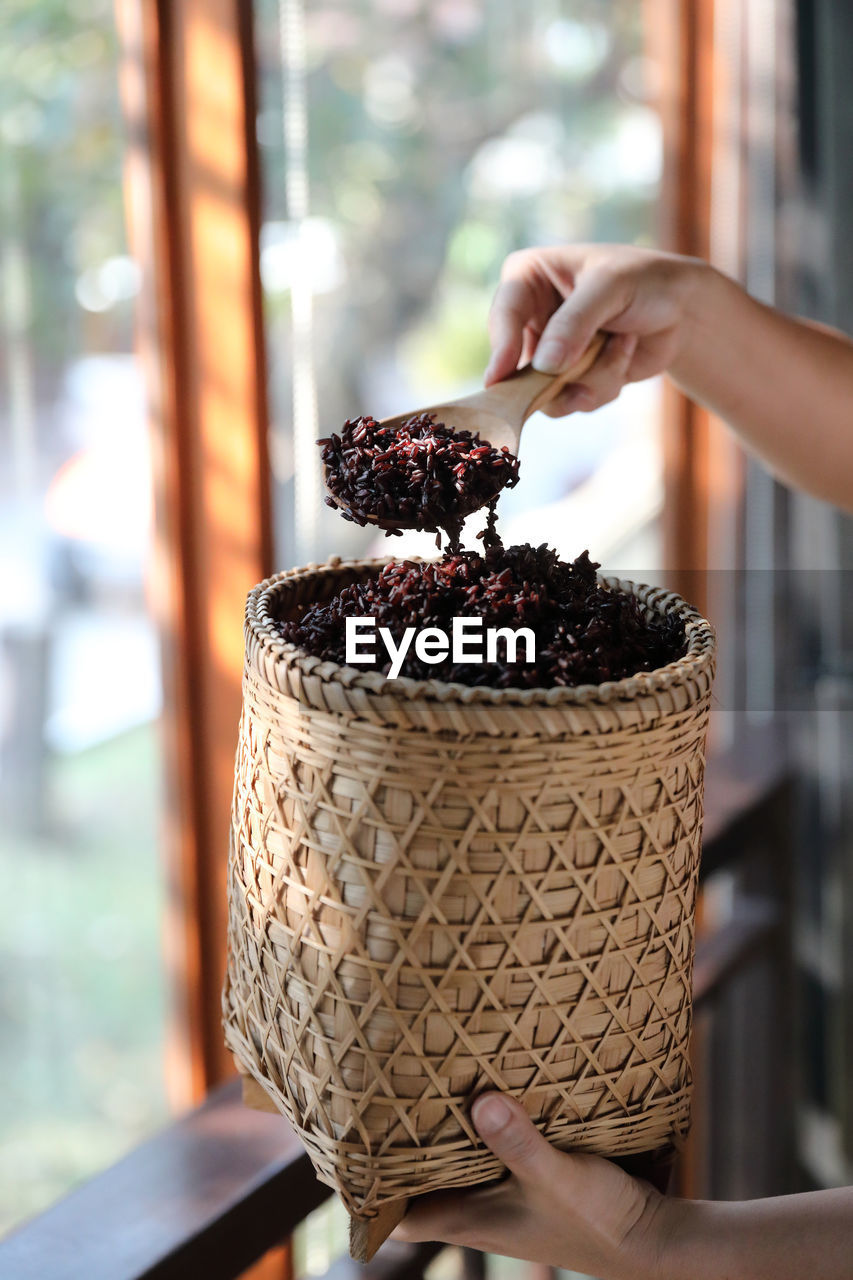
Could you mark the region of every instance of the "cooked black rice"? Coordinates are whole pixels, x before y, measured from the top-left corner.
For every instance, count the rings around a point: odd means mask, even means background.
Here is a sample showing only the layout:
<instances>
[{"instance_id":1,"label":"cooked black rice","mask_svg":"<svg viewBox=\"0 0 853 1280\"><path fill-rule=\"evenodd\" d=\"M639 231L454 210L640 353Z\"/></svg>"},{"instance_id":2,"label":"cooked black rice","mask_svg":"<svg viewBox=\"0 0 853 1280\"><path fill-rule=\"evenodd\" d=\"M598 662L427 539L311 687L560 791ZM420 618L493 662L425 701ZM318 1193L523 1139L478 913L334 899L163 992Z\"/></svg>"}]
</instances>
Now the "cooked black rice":
<instances>
[{"instance_id":1,"label":"cooked black rice","mask_svg":"<svg viewBox=\"0 0 853 1280\"><path fill-rule=\"evenodd\" d=\"M468 430L454 430L435 420L435 415L417 414L396 428L384 426L368 416L346 421L341 431L319 440L329 493L327 504L340 507L343 517L361 525L379 520L387 534L398 534L405 528L447 532L450 551L458 551L460 527L466 515L491 503L502 489L514 487L518 480L518 460L506 447L496 449Z\"/></svg>"},{"instance_id":2,"label":"cooked black rice","mask_svg":"<svg viewBox=\"0 0 853 1280\"><path fill-rule=\"evenodd\" d=\"M282 637L321 658L345 664L345 618L371 616L377 620L376 661L372 668L387 674L391 662L378 636L378 627L387 627L398 645L406 628L438 627L450 634L453 616L483 618L484 627L530 627L536 635L536 664L506 662L506 646L500 640L495 663L453 663L451 654L439 664L423 664L411 644L400 674L405 676L507 688L568 686L614 680L662 666L685 653L686 640L683 622L671 616L648 620L634 596L599 584L594 563L586 551L572 563L564 562L544 543L537 548L526 545L450 553L436 562L401 561L388 564L375 577L347 586L329 602L311 607L300 620L279 622ZM524 658L524 645L519 646L518 657Z\"/></svg>"}]
</instances>

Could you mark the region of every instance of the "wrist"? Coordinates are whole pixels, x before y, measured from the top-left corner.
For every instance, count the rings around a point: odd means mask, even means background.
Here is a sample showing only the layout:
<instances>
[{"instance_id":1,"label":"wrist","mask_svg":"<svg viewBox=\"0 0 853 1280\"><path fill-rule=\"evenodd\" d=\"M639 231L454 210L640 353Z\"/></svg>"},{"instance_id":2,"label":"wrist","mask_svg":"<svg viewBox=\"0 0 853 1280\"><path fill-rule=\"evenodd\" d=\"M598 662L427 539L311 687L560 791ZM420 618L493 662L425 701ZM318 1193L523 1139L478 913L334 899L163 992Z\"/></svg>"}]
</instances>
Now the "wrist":
<instances>
[{"instance_id":1,"label":"wrist","mask_svg":"<svg viewBox=\"0 0 853 1280\"><path fill-rule=\"evenodd\" d=\"M725 1238L725 1226L721 1219L724 1206L713 1202L684 1200L667 1197L661 1212L656 1243L657 1249L657 1267L654 1280L715 1280L722 1274L726 1274L720 1250Z\"/></svg>"},{"instance_id":2,"label":"wrist","mask_svg":"<svg viewBox=\"0 0 853 1280\"><path fill-rule=\"evenodd\" d=\"M699 259L686 259L683 264L678 285L680 297L679 339L676 354L668 369L669 375L683 391L704 403L715 395L721 342L725 346L730 329L735 325L746 295L735 281L710 264Z\"/></svg>"},{"instance_id":3,"label":"wrist","mask_svg":"<svg viewBox=\"0 0 853 1280\"><path fill-rule=\"evenodd\" d=\"M691 1280L701 1280L691 1272L685 1271L681 1263L689 1258L691 1251L689 1246L693 1232L693 1202L672 1198L648 1187L643 1211L625 1234L620 1233L610 1268L603 1273L610 1280L684 1280L687 1274Z\"/></svg>"},{"instance_id":4,"label":"wrist","mask_svg":"<svg viewBox=\"0 0 853 1280\"><path fill-rule=\"evenodd\" d=\"M670 368L671 376L677 376L678 365L691 363L700 349L703 332L714 329L716 314L724 303L722 295L727 278L708 262L698 258L679 258L675 284L678 301L679 323L679 339L676 357Z\"/></svg>"}]
</instances>

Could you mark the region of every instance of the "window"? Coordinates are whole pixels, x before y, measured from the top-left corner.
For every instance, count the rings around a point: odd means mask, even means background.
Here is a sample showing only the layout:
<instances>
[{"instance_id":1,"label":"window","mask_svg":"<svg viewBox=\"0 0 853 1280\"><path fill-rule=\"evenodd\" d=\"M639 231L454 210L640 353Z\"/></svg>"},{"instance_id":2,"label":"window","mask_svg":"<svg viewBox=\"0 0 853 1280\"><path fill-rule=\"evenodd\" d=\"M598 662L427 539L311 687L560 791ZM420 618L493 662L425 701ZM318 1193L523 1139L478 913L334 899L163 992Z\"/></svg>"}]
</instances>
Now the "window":
<instances>
[{"instance_id":1,"label":"window","mask_svg":"<svg viewBox=\"0 0 853 1280\"><path fill-rule=\"evenodd\" d=\"M5 352L0 373L0 899L3 994L0 1011L0 1231L43 1207L83 1177L114 1160L161 1121L166 1111L163 1074L165 995L160 942L163 897L158 850L161 758L156 724L162 698L158 639L145 589L150 524L150 485L143 381L133 353L134 302L141 272L126 250L122 189L123 135L116 82L117 56L111 0L14 0L5 6L0 58L0 132L3 154L0 343Z\"/></svg>"}]
</instances>

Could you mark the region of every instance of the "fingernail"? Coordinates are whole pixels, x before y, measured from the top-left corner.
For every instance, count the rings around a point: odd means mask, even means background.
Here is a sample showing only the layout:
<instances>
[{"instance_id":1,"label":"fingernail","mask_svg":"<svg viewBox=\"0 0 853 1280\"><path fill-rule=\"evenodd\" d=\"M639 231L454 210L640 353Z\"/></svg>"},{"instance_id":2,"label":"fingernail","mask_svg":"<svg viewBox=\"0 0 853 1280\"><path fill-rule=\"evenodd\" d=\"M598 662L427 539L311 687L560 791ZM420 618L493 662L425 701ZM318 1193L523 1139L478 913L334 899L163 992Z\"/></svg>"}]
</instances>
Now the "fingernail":
<instances>
[{"instance_id":1,"label":"fingernail","mask_svg":"<svg viewBox=\"0 0 853 1280\"><path fill-rule=\"evenodd\" d=\"M638 334L631 333L622 336L621 342L623 353L630 356L636 348L638 341Z\"/></svg>"},{"instance_id":2,"label":"fingernail","mask_svg":"<svg viewBox=\"0 0 853 1280\"><path fill-rule=\"evenodd\" d=\"M496 365L495 357L493 356L489 361L484 371L483 378L484 382L487 382L491 375Z\"/></svg>"},{"instance_id":3,"label":"fingernail","mask_svg":"<svg viewBox=\"0 0 853 1280\"><path fill-rule=\"evenodd\" d=\"M479 1132L484 1136L491 1136L501 1131L508 1123L511 1117L511 1110L499 1095L489 1095L477 1099L472 1107L472 1117Z\"/></svg>"},{"instance_id":4,"label":"fingernail","mask_svg":"<svg viewBox=\"0 0 853 1280\"><path fill-rule=\"evenodd\" d=\"M564 364L568 349L566 344L554 339L550 339L538 344L532 363L535 370L546 373L557 373Z\"/></svg>"}]
</instances>

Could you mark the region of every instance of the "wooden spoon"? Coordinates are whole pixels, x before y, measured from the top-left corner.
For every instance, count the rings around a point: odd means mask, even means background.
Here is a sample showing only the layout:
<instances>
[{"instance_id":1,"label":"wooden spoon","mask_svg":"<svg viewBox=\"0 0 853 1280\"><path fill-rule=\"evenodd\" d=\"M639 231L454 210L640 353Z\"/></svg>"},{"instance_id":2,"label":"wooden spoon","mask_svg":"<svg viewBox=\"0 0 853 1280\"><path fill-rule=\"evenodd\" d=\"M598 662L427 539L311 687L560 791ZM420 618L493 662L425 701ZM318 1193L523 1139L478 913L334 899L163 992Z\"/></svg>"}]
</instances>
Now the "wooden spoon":
<instances>
[{"instance_id":1,"label":"wooden spoon","mask_svg":"<svg viewBox=\"0 0 853 1280\"><path fill-rule=\"evenodd\" d=\"M579 381L595 362L608 335L600 332L595 335L583 354L572 367L556 375L537 372L530 363L491 387L462 398L434 405L381 420L380 425L397 429L415 415L432 414L453 430L460 429L479 433L481 441L499 449L505 446L517 456L523 424L534 412L545 407L555 399L567 385ZM368 522L382 528L412 528L403 520L376 517L368 513L361 513ZM334 504L347 511L346 504L329 491ZM328 491L328 471L324 465L324 479ZM460 515L469 515L470 511L460 510Z\"/></svg>"}]
</instances>

